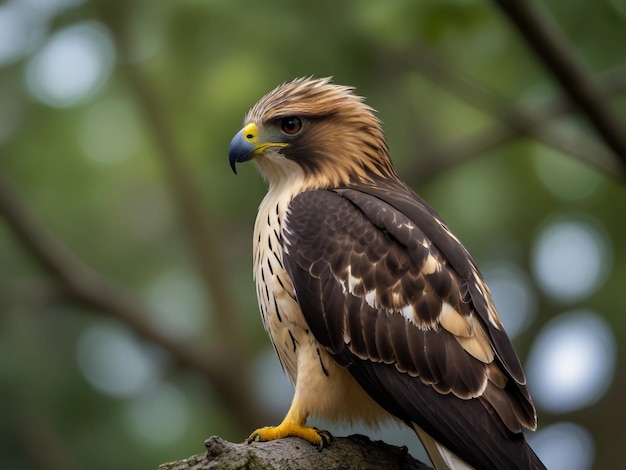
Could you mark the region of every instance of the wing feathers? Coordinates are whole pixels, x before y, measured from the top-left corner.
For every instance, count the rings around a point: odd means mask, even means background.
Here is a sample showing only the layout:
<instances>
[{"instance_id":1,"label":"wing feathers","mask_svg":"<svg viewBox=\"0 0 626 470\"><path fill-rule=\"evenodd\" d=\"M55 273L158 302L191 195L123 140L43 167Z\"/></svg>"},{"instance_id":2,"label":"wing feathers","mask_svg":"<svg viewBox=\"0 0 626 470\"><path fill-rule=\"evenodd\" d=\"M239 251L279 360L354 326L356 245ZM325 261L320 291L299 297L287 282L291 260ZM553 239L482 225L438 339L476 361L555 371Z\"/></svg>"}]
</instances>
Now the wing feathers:
<instances>
[{"instance_id":1,"label":"wing feathers","mask_svg":"<svg viewBox=\"0 0 626 470\"><path fill-rule=\"evenodd\" d=\"M443 301L442 304L439 319L441 326L448 331L456 336L469 337L473 336L474 332L474 325L473 317L470 315L466 317L462 316L454 307L447 302Z\"/></svg>"},{"instance_id":2,"label":"wing feathers","mask_svg":"<svg viewBox=\"0 0 626 470\"><path fill-rule=\"evenodd\" d=\"M392 314L387 317L389 321L388 322L389 334L394 355L395 365L398 371L409 374L414 377L418 375L418 370L417 363L413 361L410 348L410 343L407 338L406 320L401 316L397 314Z\"/></svg>"},{"instance_id":3,"label":"wing feathers","mask_svg":"<svg viewBox=\"0 0 626 470\"><path fill-rule=\"evenodd\" d=\"M516 458L502 455L498 447L513 437L524 444L516 447L523 454L529 451L520 432L522 426L533 427L535 416L517 358L508 340L488 310L491 306L486 286L477 284L477 272L466 251L434 215L415 201L421 209L409 217L373 195L345 189L336 192L320 190L304 192L294 198L289 205L282 236L286 245L284 263L293 283L301 309L314 336L339 362L347 367L365 390L384 407L401 419L417 423L444 445L476 466L485 466L485 436L476 428L498 429L499 439L487 452L492 461L508 462L506 467ZM442 239L433 240L422 231L422 217L430 230L440 230ZM444 408L447 422L444 426L440 414ZM419 400L428 410L416 409ZM462 448L457 447L459 438L465 440ZM395 195L407 204L408 197Z\"/></svg>"},{"instance_id":4,"label":"wing feathers","mask_svg":"<svg viewBox=\"0 0 626 470\"><path fill-rule=\"evenodd\" d=\"M390 332L389 332L387 315L382 315L380 314L376 316L376 324L375 333L376 347L381 361L387 364L392 364L395 360L394 352L391 345Z\"/></svg>"},{"instance_id":5,"label":"wing feathers","mask_svg":"<svg viewBox=\"0 0 626 470\"><path fill-rule=\"evenodd\" d=\"M369 358L365 344L364 333L361 323L362 306L356 301L352 301L347 303L346 308L346 331L347 329L346 344L350 344L350 350L360 358L365 360Z\"/></svg>"},{"instance_id":6,"label":"wing feathers","mask_svg":"<svg viewBox=\"0 0 626 470\"><path fill-rule=\"evenodd\" d=\"M463 336L457 336L456 339L464 349L466 351L474 357L484 363L490 363L494 360L495 354L492 346L482 326L476 325L473 336L469 337Z\"/></svg>"}]
</instances>

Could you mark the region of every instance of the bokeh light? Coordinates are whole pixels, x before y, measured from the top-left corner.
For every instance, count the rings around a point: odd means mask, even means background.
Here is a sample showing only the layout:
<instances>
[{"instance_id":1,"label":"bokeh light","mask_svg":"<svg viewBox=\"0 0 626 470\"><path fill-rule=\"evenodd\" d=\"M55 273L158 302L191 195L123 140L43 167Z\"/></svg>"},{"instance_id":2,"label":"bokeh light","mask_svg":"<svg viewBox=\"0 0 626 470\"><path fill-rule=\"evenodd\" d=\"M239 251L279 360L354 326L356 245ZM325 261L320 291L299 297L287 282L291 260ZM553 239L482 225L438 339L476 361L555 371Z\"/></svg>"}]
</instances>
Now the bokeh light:
<instances>
[{"instance_id":1,"label":"bokeh light","mask_svg":"<svg viewBox=\"0 0 626 470\"><path fill-rule=\"evenodd\" d=\"M564 301L573 301L585 298L597 289L606 278L610 269L610 247L608 239L593 219L586 217L574 217L572 218L559 218L546 225L536 239L532 255L532 268L539 285L546 294L557 300Z\"/></svg>"},{"instance_id":2,"label":"bokeh light","mask_svg":"<svg viewBox=\"0 0 626 470\"><path fill-rule=\"evenodd\" d=\"M155 446L170 444L180 439L189 426L191 418L191 413L189 401L179 388L169 383L164 382L148 392L144 393L130 401L125 410L125 421L132 435L138 440L144 444Z\"/></svg>"},{"instance_id":3,"label":"bokeh light","mask_svg":"<svg viewBox=\"0 0 626 470\"><path fill-rule=\"evenodd\" d=\"M550 425L534 433L528 435L529 443L549 470L588 470L592 468L595 455L595 447L593 439L588 431L582 426L569 422L562 422Z\"/></svg>"},{"instance_id":4,"label":"bokeh light","mask_svg":"<svg viewBox=\"0 0 626 470\"><path fill-rule=\"evenodd\" d=\"M187 271L172 269L164 272L151 283L148 293L148 299L156 318L153 318L158 326L170 336L194 336L206 326L211 315L203 295L202 287L196 278L192 276Z\"/></svg>"},{"instance_id":5,"label":"bokeh light","mask_svg":"<svg viewBox=\"0 0 626 470\"><path fill-rule=\"evenodd\" d=\"M85 22L67 27L54 34L29 62L26 76L28 89L36 99L51 106L66 107L82 103L97 93L102 87L111 73L115 57L113 42L106 28L96 22Z\"/></svg>"},{"instance_id":6,"label":"bokeh light","mask_svg":"<svg viewBox=\"0 0 626 470\"><path fill-rule=\"evenodd\" d=\"M162 353L154 347L140 342L127 328L118 324L102 322L93 325L84 330L79 337L77 345L77 360L80 370L89 383L97 390L103 394L120 397L129 397L138 395L156 384L160 376L163 357Z\"/></svg>"},{"instance_id":7,"label":"bokeh light","mask_svg":"<svg viewBox=\"0 0 626 470\"><path fill-rule=\"evenodd\" d=\"M84 0L7 0L0 5L0 67L9 65L27 55L42 42L54 17L63 11L84 2Z\"/></svg>"},{"instance_id":8,"label":"bokeh light","mask_svg":"<svg viewBox=\"0 0 626 470\"><path fill-rule=\"evenodd\" d=\"M607 391L612 382L615 371L616 355L616 344L611 328L600 315L589 311L575 311L556 317L544 327L536 338L529 353L526 368L529 386L534 400L539 407L554 413L563 413L576 410L593 404Z\"/></svg>"},{"instance_id":9,"label":"bokeh light","mask_svg":"<svg viewBox=\"0 0 626 470\"><path fill-rule=\"evenodd\" d=\"M0 66L8 64L20 58L27 51L29 44L29 34L28 21L25 14L26 12L22 10L16 2L8 2L0 6Z\"/></svg>"},{"instance_id":10,"label":"bokeh light","mask_svg":"<svg viewBox=\"0 0 626 470\"><path fill-rule=\"evenodd\" d=\"M530 281L524 271L519 267L511 263L501 262L485 266L482 272L492 294L493 300L509 337L513 338L520 334L535 318L537 311L537 298Z\"/></svg>"}]
</instances>

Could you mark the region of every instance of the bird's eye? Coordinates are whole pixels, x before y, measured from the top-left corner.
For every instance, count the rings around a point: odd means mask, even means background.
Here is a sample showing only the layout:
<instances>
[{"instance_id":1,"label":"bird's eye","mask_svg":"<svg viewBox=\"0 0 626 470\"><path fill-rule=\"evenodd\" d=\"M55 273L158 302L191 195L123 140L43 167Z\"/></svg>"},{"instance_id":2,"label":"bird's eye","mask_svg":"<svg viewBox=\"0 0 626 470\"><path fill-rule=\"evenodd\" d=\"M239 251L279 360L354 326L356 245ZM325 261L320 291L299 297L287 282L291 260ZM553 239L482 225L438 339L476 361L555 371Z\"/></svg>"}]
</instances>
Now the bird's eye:
<instances>
[{"instance_id":1,"label":"bird's eye","mask_svg":"<svg viewBox=\"0 0 626 470\"><path fill-rule=\"evenodd\" d=\"M300 118L296 117L285 117L280 120L280 127L282 132L288 135L293 136L299 133L302 128L302 122Z\"/></svg>"}]
</instances>

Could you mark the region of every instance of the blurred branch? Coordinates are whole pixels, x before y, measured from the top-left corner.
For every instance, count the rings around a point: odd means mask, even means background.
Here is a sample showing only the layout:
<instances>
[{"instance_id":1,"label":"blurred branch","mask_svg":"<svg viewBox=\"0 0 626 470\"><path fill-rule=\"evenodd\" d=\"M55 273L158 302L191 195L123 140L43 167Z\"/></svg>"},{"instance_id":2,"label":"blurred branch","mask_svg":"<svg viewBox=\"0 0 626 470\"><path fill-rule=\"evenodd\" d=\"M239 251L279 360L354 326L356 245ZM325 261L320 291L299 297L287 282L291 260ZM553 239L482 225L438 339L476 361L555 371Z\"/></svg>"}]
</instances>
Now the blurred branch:
<instances>
[{"instance_id":1,"label":"blurred branch","mask_svg":"<svg viewBox=\"0 0 626 470\"><path fill-rule=\"evenodd\" d=\"M546 109L532 113L509 105L505 100L472 79L453 70L424 49L410 52L404 60L410 68L417 71L428 79L452 93L469 104L497 118L506 126L480 132L447 149L452 155L440 152L431 159L441 159L448 166L461 160L458 155L460 150L461 155L467 157L487 150L504 141L523 135L531 137L562 152L576 157L614 176L623 176L621 168L603 147L582 136L564 135L552 126L547 126ZM553 118L564 112L564 103L560 102L557 109L549 116Z\"/></svg>"},{"instance_id":2,"label":"blurred branch","mask_svg":"<svg viewBox=\"0 0 626 470\"><path fill-rule=\"evenodd\" d=\"M88 267L49 232L30 212L4 177L0 173L0 213L17 239L44 270L54 279L73 301L118 319L130 327L140 336L160 346L169 352L180 365L198 371L208 378L243 434L254 428L265 418L249 399L246 377L237 373L233 373L234 367L240 366L231 362L230 349L221 343L216 344L209 350L202 352L191 349L187 345L174 340L155 326L149 319L154 317L147 306L122 287L110 281Z\"/></svg>"},{"instance_id":3,"label":"blurred branch","mask_svg":"<svg viewBox=\"0 0 626 470\"><path fill-rule=\"evenodd\" d=\"M434 150L426 158L430 164L414 172L412 176L412 181L425 181L431 179L440 172L472 157L486 152L496 147L526 134L525 129L498 123L468 136ZM560 97L556 97L545 103L538 109L528 113L529 119L527 124L535 128L545 127L550 121L573 111L571 102ZM598 147L596 153L575 154L584 161L591 164L600 170L613 177L621 177L621 169L618 162L613 158L602 148ZM599 81L599 89L604 97L609 97L626 91L626 68L622 68L609 72ZM503 111L504 114L515 114L516 111Z\"/></svg>"},{"instance_id":4,"label":"blurred branch","mask_svg":"<svg viewBox=\"0 0 626 470\"><path fill-rule=\"evenodd\" d=\"M209 204L202 204L203 198L198 189L184 158L157 92L138 64L133 60L125 26L127 2L105 1L102 5L103 17L113 33L123 64L120 69L132 91L131 96L134 100L152 136L155 147L164 167L164 172L183 223L193 259L214 307L213 311L218 320L214 323L218 329L215 336L230 346L233 361L237 363L237 368L245 368L246 344L241 318L241 310L228 282L228 276L223 275L228 271L221 246L224 241L219 235L219 224L211 223L220 219L209 211Z\"/></svg>"},{"instance_id":5,"label":"blurred branch","mask_svg":"<svg viewBox=\"0 0 626 470\"><path fill-rule=\"evenodd\" d=\"M498 124L478 132L432 152L427 158L429 162L428 168L421 168L411 179L420 181L430 178L437 173L477 154L485 152L501 144L524 135L531 137L562 152L576 157L614 177L622 177L622 170L620 164L604 148L581 136L564 135L548 125L549 121L573 110L571 103L561 98L555 98L537 110L530 112L507 104L505 100L470 78L455 71L437 59L434 55L423 49L417 49L403 54L395 59L434 83L444 88L469 104L497 118L503 125ZM598 88L603 98L626 90L626 69L622 68L608 74L601 80Z\"/></svg>"},{"instance_id":6,"label":"blurred branch","mask_svg":"<svg viewBox=\"0 0 626 470\"><path fill-rule=\"evenodd\" d=\"M572 100L584 114L608 146L615 154L621 163L620 177L626 175L626 130L614 110L606 103L591 73L580 59L558 27L547 14L540 12L532 0L495 0L496 4L503 10L522 35L537 57L552 74Z\"/></svg>"},{"instance_id":7,"label":"blurred branch","mask_svg":"<svg viewBox=\"0 0 626 470\"><path fill-rule=\"evenodd\" d=\"M183 223L193 258L206 291L210 298L216 318L213 339L214 348L222 352L226 369L219 379L223 382L223 391L231 390L231 395L221 396L233 417L240 426L251 428L250 424L266 419L264 410L257 410L251 397L252 391L248 349L245 335L244 322L241 317L241 311L226 274L229 270L223 255L222 244L227 241L219 233L218 216L210 213L210 205L202 203L203 198L188 167L160 98L151 80L145 75L132 55L132 44L127 35L128 6L128 2L108 0L101 3L102 17L114 36L121 60L124 64L120 68L131 90L131 94L152 136L157 156L161 158L165 175Z\"/></svg>"}]
</instances>

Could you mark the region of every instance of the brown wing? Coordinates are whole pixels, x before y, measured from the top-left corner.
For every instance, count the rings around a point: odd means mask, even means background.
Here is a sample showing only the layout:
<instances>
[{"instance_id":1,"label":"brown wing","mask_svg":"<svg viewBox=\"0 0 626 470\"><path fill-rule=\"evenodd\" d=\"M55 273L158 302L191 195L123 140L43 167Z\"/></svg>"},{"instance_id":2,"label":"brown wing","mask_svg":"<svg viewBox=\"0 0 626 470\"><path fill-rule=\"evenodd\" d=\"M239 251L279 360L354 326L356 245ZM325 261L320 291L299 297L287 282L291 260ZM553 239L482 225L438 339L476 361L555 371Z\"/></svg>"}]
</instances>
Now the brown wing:
<instances>
[{"instance_id":1,"label":"brown wing","mask_svg":"<svg viewBox=\"0 0 626 470\"><path fill-rule=\"evenodd\" d=\"M535 457L523 438L522 427L535 427L534 408L528 396L519 362L499 323L486 287L467 252L438 217L411 191L398 200L413 202L411 216L363 189L358 190L311 191L300 194L290 203L284 229L285 265L292 279L300 306L313 334L341 365L346 366L364 389L384 408L407 423L415 422L438 441L477 468L529 468Z\"/></svg>"}]
</instances>

